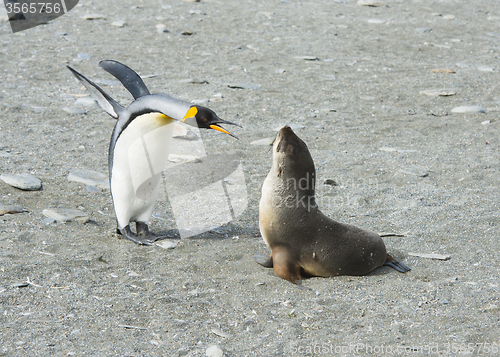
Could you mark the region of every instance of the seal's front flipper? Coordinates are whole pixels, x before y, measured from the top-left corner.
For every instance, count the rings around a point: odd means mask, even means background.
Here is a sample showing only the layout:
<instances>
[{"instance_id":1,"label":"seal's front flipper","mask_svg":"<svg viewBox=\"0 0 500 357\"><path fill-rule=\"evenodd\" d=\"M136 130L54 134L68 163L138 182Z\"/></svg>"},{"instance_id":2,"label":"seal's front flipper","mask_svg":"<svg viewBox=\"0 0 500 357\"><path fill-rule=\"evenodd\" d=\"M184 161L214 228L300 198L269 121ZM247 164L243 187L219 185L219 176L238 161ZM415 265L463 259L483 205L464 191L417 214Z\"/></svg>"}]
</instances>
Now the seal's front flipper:
<instances>
[{"instance_id":1,"label":"seal's front flipper","mask_svg":"<svg viewBox=\"0 0 500 357\"><path fill-rule=\"evenodd\" d=\"M382 265L391 267L398 271L398 272L405 273L411 270L412 269L403 263L398 261L389 255L388 254L385 263Z\"/></svg>"},{"instance_id":2,"label":"seal's front flipper","mask_svg":"<svg viewBox=\"0 0 500 357\"><path fill-rule=\"evenodd\" d=\"M290 252L287 248L282 246L273 247L271 255L271 258L273 262L273 269L275 274L279 277L292 283L297 285L301 285L301 273L300 275L301 268L296 259Z\"/></svg>"},{"instance_id":3,"label":"seal's front flipper","mask_svg":"<svg viewBox=\"0 0 500 357\"><path fill-rule=\"evenodd\" d=\"M272 258L264 255L257 254L253 256L254 260L259 264L267 268L273 268L273 262Z\"/></svg>"}]
</instances>

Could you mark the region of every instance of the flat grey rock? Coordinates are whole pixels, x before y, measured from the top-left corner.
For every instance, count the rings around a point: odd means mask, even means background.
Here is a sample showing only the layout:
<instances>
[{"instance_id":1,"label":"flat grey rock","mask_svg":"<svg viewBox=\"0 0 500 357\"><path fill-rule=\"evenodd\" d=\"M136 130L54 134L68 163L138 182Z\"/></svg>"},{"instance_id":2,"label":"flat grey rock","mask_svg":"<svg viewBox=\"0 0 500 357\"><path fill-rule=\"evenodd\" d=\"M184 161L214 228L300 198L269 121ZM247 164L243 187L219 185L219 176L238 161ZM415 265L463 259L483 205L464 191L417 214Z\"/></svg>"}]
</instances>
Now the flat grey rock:
<instances>
[{"instance_id":1,"label":"flat grey rock","mask_svg":"<svg viewBox=\"0 0 500 357\"><path fill-rule=\"evenodd\" d=\"M179 83L199 84L208 84L208 81L202 79L196 78L189 78L187 79L179 80Z\"/></svg>"},{"instance_id":2,"label":"flat grey rock","mask_svg":"<svg viewBox=\"0 0 500 357\"><path fill-rule=\"evenodd\" d=\"M90 220L88 215L78 210L74 209L69 209L60 208L56 209L46 209L41 212L47 217L51 218L59 222L66 222L75 221L81 223L86 223Z\"/></svg>"},{"instance_id":3,"label":"flat grey rock","mask_svg":"<svg viewBox=\"0 0 500 357\"><path fill-rule=\"evenodd\" d=\"M260 85L253 84L237 83L229 83L226 85L230 88L237 89L245 89L256 90L260 89Z\"/></svg>"},{"instance_id":4,"label":"flat grey rock","mask_svg":"<svg viewBox=\"0 0 500 357\"><path fill-rule=\"evenodd\" d=\"M0 216L7 214L14 214L26 212L28 211L24 209L19 206L15 205L0 205Z\"/></svg>"},{"instance_id":5,"label":"flat grey rock","mask_svg":"<svg viewBox=\"0 0 500 357\"><path fill-rule=\"evenodd\" d=\"M75 101L74 105L79 105L87 107L93 106L97 105L97 104L96 100L90 97L81 97L83 98L79 98Z\"/></svg>"},{"instance_id":6,"label":"flat grey rock","mask_svg":"<svg viewBox=\"0 0 500 357\"><path fill-rule=\"evenodd\" d=\"M409 252L408 255L411 256L419 257L424 258L438 260L443 260L445 261L451 259L451 255L447 255L431 253L417 253Z\"/></svg>"},{"instance_id":7,"label":"flat grey rock","mask_svg":"<svg viewBox=\"0 0 500 357\"><path fill-rule=\"evenodd\" d=\"M82 109L78 108L70 107L63 107L65 108L61 108L66 112L72 114L76 114L81 115L86 113L86 111Z\"/></svg>"},{"instance_id":8,"label":"flat grey rock","mask_svg":"<svg viewBox=\"0 0 500 357\"><path fill-rule=\"evenodd\" d=\"M423 90L418 93L422 95L433 96L452 96L456 94L456 92L452 90L440 89L432 89L428 90Z\"/></svg>"},{"instance_id":9,"label":"flat grey rock","mask_svg":"<svg viewBox=\"0 0 500 357\"><path fill-rule=\"evenodd\" d=\"M250 143L251 145L264 146L271 146L274 141L274 137L268 137L270 138L265 138L253 141Z\"/></svg>"},{"instance_id":10,"label":"flat grey rock","mask_svg":"<svg viewBox=\"0 0 500 357\"><path fill-rule=\"evenodd\" d=\"M72 181L82 183L86 185L92 186L100 188L109 188L109 181L108 176L102 173L90 170L76 170L68 173L68 181Z\"/></svg>"},{"instance_id":11,"label":"flat grey rock","mask_svg":"<svg viewBox=\"0 0 500 357\"><path fill-rule=\"evenodd\" d=\"M357 3L357 5L361 6L376 7L383 7L387 6L386 3L382 2L383 1L369 0L359 0Z\"/></svg>"},{"instance_id":12,"label":"flat grey rock","mask_svg":"<svg viewBox=\"0 0 500 357\"><path fill-rule=\"evenodd\" d=\"M166 240L162 240L155 243L155 245L164 249L173 249L177 247L177 243L175 242L170 241Z\"/></svg>"},{"instance_id":13,"label":"flat grey rock","mask_svg":"<svg viewBox=\"0 0 500 357\"><path fill-rule=\"evenodd\" d=\"M6 183L11 186L23 190L30 191L41 190L42 186L41 180L31 175L25 174L0 174L0 179Z\"/></svg>"},{"instance_id":14,"label":"flat grey rock","mask_svg":"<svg viewBox=\"0 0 500 357\"><path fill-rule=\"evenodd\" d=\"M451 112L454 113L485 113L485 110L480 106L475 105L471 106L462 106L453 108Z\"/></svg>"},{"instance_id":15,"label":"flat grey rock","mask_svg":"<svg viewBox=\"0 0 500 357\"><path fill-rule=\"evenodd\" d=\"M82 17L85 20L105 20L106 18L106 16L101 14L93 13L89 13L91 14L87 14Z\"/></svg>"}]
</instances>

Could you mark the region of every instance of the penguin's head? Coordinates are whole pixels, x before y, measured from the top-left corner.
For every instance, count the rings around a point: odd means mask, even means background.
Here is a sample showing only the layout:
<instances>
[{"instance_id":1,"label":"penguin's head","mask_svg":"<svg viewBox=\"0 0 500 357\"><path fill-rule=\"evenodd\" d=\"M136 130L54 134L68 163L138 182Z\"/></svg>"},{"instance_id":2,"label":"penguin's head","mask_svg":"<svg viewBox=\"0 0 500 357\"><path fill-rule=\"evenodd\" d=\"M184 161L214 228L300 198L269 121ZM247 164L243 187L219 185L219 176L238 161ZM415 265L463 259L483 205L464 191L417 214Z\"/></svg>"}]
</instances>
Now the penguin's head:
<instances>
[{"instance_id":1,"label":"penguin's head","mask_svg":"<svg viewBox=\"0 0 500 357\"><path fill-rule=\"evenodd\" d=\"M208 108L196 105L193 105L188 112L196 122L192 124L192 121L186 120L185 123L198 126L200 128L211 129L219 131L227 134L237 139L237 137L226 130L219 124L226 124L235 125L241 127L241 126L235 123L224 120L218 117L216 113L209 109Z\"/></svg>"}]
</instances>

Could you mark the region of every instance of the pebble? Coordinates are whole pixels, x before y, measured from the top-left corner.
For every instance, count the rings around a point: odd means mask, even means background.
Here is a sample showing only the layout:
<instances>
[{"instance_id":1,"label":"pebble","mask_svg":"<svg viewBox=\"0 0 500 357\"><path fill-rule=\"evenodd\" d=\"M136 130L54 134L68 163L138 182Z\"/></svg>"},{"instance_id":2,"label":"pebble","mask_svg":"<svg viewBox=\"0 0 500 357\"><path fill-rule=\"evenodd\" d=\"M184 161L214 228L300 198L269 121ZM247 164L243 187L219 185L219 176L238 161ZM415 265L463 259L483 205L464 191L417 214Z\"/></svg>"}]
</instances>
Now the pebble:
<instances>
[{"instance_id":1,"label":"pebble","mask_svg":"<svg viewBox=\"0 0 500 357\"><path fill-rule=\"evenodd\" d=\"M487 125L491 123L491 121L489 120L487 120L480 123L483 125Z\"/></svg>"},{"instance_id":2,"label":"pebble","mask_svg":"<svg viewBox=\"0 0 500 357\"><path fill-rule=\"evenodd\" d=\"M268 146L272 145L274 141L274 137L269 137L271 138L265 138L253 141L249 144L253 145L264 146Z\"/></svg>"},{"instance_id":3,"label":"pebble","mask_svg":"<svg viewBox=\"0 0 500 357\"><path fill-rule=\"evenodd\" d=\"M230 88L237 89L245 89L256 90L260 89L260 85L250 84L243 84L229 83L226 85Z\"/></svg>"},{"instance_id":4,"label":"pebble","mask_svg":"<svg viewBox=\"0 0 500 357\"><path fill-rule=\"evenodd\" d=\"M69 107L63 107L65 108L61 108L66 112L72 114L77 114L79 115L84 114L87 112L84 110L79 108Z\"/></svg>"},{"instance_id":5,"label":"pebble","mask_svg":"<svg viewBox=\"0 0 500 357\"><path fill-rule=\"evenodd\" d=\"M52 218L57 221L61 222L65 222L74 221L81 223L86 223L90 220L88 215L78 210L72 209L68 209L61 208L57 209L46 209L42 211L44 216Z\"/></svg>"},{"instance_id":6,"label":"pebble","mask_svg":"<svg viewBox=\"0 0 500 357\"><path fill-rule=\"evenodd\" d=\"M79 53L78 52L77 59L80 60L88 60L92 57L88 54L83 52Z\"/></svg>"},{"instance_id":7,"label":"pebble","mask_svg":"<svg viewBox=\"0 0 500 357\"><path fill-rule=\"evenodd\" d=\"M383 1L365 0L359 0L357 3L357 5L361 6L378 7L383 7L387 6L386 3L382 2Z\"/></svg>"},{"instance_id":8,"label":"pebble","mask_svg":"<svg viewBox=\"0 0 500 357\"><path fill-rule=\"evenodd\" d=\"M274 128L274 131L278 131L280 130L285 126L289 126L292 130L303 129L305 128L305 126L301 124L283 124Z\"/></svg>"},{"instance_id":9,"label":"pebble","mask_svg":"<svg viewBox=\"0 0 500 357\"><path fill-rule=\"evenodd\" d=\"M41 180L31 175L25 174L0 174L0 179L9 185L16 188L23 190L29 191L33 191L40 190L42 186Z\"/></svg>"},{"instance_id":10,"label":"pebble","mask_svg":"<svg viewBox=\"0 0 500 357\"><path fill-rule=\"evenodd\" d=\"M46 218L41 221L41 223L46 224L47 224L47 225L52 223L56 221L54 220L56 219L49 217Z\"/></svg>"},{"instance_id":11,"label":"pebble","mask_svg":"<svg viewBox=\"0 0 500 357\"><path fill-rule=\"evenodd\" d=\"M23 209L19 206L15 205L1 205L0 203L0 216L7 214L15 214L19 213L28 212L27 210Z\"/></svg>"},{"instance_id":12,"label":"pebble","mask_svg":"<svg viewBox=\"0 0 500 357\"><path fill-rule=\"evenodd\" d=\"M175 163L197 163L201 162L200 158L196 156L192 155L171 154L170 154L168 158L168 161Z\"/></svg>"},{"instance_id":13,"label":"pebble","mask_svg":"<svg viewBox=\"0 0 500 357\"><path fill-rule=\"evenodd\" d=\"M456 94L456 92L451 90L441 89L433 89L429 90L423 90L418 93L422 95L433 96L452 96Z\"/></svg>"},{"instance_id":14,"label":"pebble","mask_svg":"<svg viewBox=\"0 0 500 357\"><path fill-rule=\"evenodd\" d=\"M318 57L314 56L296 56L295 59L310 61L319 61L320 59Z\"/></svg>"},{"instance_id":15,"label":"pebble","mask_svg":"<svg viewBox=\"0 0 500 357\"><path fill-rule=\"evenodd\" d=\"M449 15L445 15L444 14L443 19L449 20L453 20L457 17L455 15L447 14Z\"/></svg>"},{"instance_id":16,"label":"pebble","mask_svg":"<svg viewBox=\"0 0 500 357\"><path fill-rule=\"evenodd\" d=\"M208 81L196 78L191 78L187 79L179 80L179 83L183 83L200 84L208 84Z\"/></svg>"},{"instance_id":17,"label":"pebble","mask_svg":"<svg viewBox=\"0 0 500 357\"><path fill-rule=\"evenodd\" d=\"M97 105L97 101L94 99L90 97L81 97L83 98L79 98L75 101L74 105L81 105L87 107Z\"/></svg>"},{"instance_id":18,"label":"pebble","mask_svg":"<svg viewBox=\"0 0 500 357\"><path fill-rule=\"evenodd\" d=\"M416 31L420 33L427 33L432 31L432 28L427 27L423 27L421 28L417 28Z\"/></svg>"},{"instance_id":19,"label":"pebble","mask_svg":"<svg viewBox=\"0 0 500 357\"><path fill-rule=\"evenodd\" d=\"M369 18L368 23L375 24L382 24L386 23L386 20L376 19L370 19Z\"/></svg>"},{"instance_id":20,"label":"pebble","mask_svg":"<svg viewBox=\"0 0 500 357\"><path fill-rule=\"evenodd\" d=\"M184 2L200 2L200 0L181 0Z\"/></svg>"},{"instance_id":21,"label":"pebble","mask_svg":"<svg viewBox=\"0 0 500 357\"><path fill-rule=\"evenodd\" d=\"M492 72L494 71L494 67L486 66L479 66L477 69L482 72Z\"/></svg>"},{"instance_id":22,"label":"pebble","mask_svg":"<svg viewBox=\"0 0 500 357\"><path fill-rule=\"evenodd\" d=\"M280 74L285 73L286 70L281 68L279 70L278 68L275 72L276 74Z\"/></svg>"},{"instance_id":23,"label":"pebble","mask_svg":"<svg viewBox=\"0 0 500 357\"><path fill-rule=\"evenodd\" d=\"M223 355L224 354L222 349L218 346L214 345L215 346L210 346L206 351L206 356L209 357L222 357ZM182 0L185 1L187 0Z\"/></svg>"},{"instance_id":24,"label":"pebble","mask_svg":"<svg viewBox=\"0 0 500 357\"><path fill-rule=\"evenodd\" d=\"M157 24L156 26L157 32L161 34L163 33L167 33L171 32L166 28L166 25L162 24Z\"/></svg>"},{"instance_id":25,"label":"pebble","mask_svg":"<svg viewBox=\"0 0 500 357\"><path fill-rule=\"evenodd\" d=\"M408 153L418 152L417 151L417 150L410 149L404 150L406 149L400 149L389 147L380 147L379 149L380 151L391 152Z\"/></svg>"},{"instance_id":26,"label":"pebble","mask_svg":"<svg viewBox=\"0 0 500 357\"><path fill-rule=\"evenodd\" d=\"M173 249L177 247L177 243L175 242L163 240L160 241L155 243L158 246L164 249Z\"/></svg>"},{"instance_id":27,"label":"pebble","mask_svg":"<svg viewBox=\"0 0 500 357\"><path fill-rule=\"evenodd\" d=\"M210 99L208 98L204 98L200 99L194 99L190 102L193 104L197 105L201 105L206 104L210 102Z\"/></svg>"},{"instance_id":28,"label":"pebble","mask_svg":"<svg viewBox=\"0 0 500 357\"><path fill-rule=\"evenodd\" d=\"M456 72L455 71L448 69L433 69L432 72L435 73L448 73L452 74Z\"/></svg>"},{"instance_id":29,"label":"pebble","mask_svg":"<svg viewBox=\"0 0 500 357\"><path fill-rule=\"evenodd\" d=\"M106 16L101 14L95 14L90 13L92 14L87 14L82 17L85 20L105 20L106 18Z\"/></svg>"},{"instance_id":30,"label":"pebble","mask_svg":"<svg viewBox=\"0 0 500 357\"><path fill-rule=\"evenodd\" d=\"M452 113L485 113L485 111L482 107L475 105L473 106L464 106L456 107L451 110Z\"/></svg>"},{"instance_id":31,"label":"pebble","mask_svg":"<svg viewBox=\"0 0 500 357\"><path fill-rule=\"evenodd\" d=\"M109 183L108 176L99 172L88 170L76 170L69 173L67 178L69 182L70 181L78 182L90 186L102 188L109 188Z\"/></svg>"},{"instance_id":32,"label":"pebble","mask_svg":"<svg viewBox=\"0 0 500 357\"><path fill-rule=\"evenodd\" d=\"M121 84L120 83L119 81L111 80L100 79L96 79L95 81L94 79L94 83L104 85L109 85L109 86Z\"/></svg>"},{"instance_id":33,"label":"pebble","mask_svg":"<svg viewBox=\"0 0 500 357\"><path fill-rule=\"evenodd\" d=\"M455 64L457 65L457 66L461 68L467 68L471 66L467 63L463 62L459 62Z\"/></svg>"},{"instance_id":34,"label":"pebble","mask_svg":"<svg viewBox=\"0 0 500 357\"><path fill-rule=\"evenodd\" d=\"M11 153L3 151L0 151L0 157L11 157L12 155Z\"/></svg>"},{"instance_id":35,"label":"pebble","mask_svg":"<svg viewBox=\"0 0 500 357\"><path fill-rule=\"evenodd\" d=\"M116 20L111 23L112 26L118 27L120 28L125 26L126 22L123 20Z\"/></svg>"},{"instance_id":36,"label":"pebble","mask_svg":"<svg viewBox=\"0 0 500 357\"><path fill-rule=\"evenodd\" d=\"M206 14L206 12L202 11L204 10L196 9L192 9L188 12L191 14L207 15Z\"/></svg>"},{"instance_id":37,"label":"pebble","mask_svg":"<svg viewBox=\"0 0 500 357\"><path fill-rule=\"evenodd\" d=\"M186 126L188 125L177 123L179 122L174 122L173 133L172 137L177 139L190 140L198 140L199 138L191 129Z\"/></svg>"},{"instance_id":38,"label":"pebble","mask_svg":"<svg viewBox=\"0 0 500 357\"><path fill-rule=\"evenodd\" d=\"M214 328L210 331L213 333L218 336L226 338L229 338L231 335L227 333L226 333L220 329L218 328Z\"/></svg>"},{"instance_id":39,"label":"pebble","mask_svg":"<svg viewBox=\"0 0 500 357\"><path fill-rule=\"evenodd\" d=\"M338 186L338 184L335 180L331 179L325 179L323 183L324 185L337 186Z\"/></svg>"},{"instance_id":40,"label":"pebble","mask_svg":"<svg viewBox=\"0 0 500 357\"><path fill-rule=\"evenodd\" d=\"M427 253L416 253L408 252L408 255L411 256L419 257L424 258L439 260L441 260L445 261L451 259L451 255L434 254L434 253L429 254Z\"/></svg>"}]
</instances>

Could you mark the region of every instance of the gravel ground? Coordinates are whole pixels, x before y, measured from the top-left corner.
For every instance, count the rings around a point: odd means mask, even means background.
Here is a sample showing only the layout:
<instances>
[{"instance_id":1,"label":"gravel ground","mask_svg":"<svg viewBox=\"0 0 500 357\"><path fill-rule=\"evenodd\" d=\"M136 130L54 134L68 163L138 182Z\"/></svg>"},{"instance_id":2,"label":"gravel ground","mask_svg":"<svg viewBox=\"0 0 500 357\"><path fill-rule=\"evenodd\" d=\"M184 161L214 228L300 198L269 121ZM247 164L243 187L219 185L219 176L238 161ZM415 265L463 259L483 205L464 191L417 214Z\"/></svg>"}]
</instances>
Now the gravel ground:
<instances>
[{"instance_id":1,"label":"gravel ground","mask_svg":"<svg viewBox=\"0 0 500 357\"><path fill-rule=\"evenodd\" d=\"M499 92L500 8L492 1L411 0L385 1L385 6L362 6L354 0L269 0L183 2L179 0L147 1L81 1L71 12L47 24L13 34L7 21L0 22L0 109L0 173L32 174L42 180L43 191L21 191L0 181L0 204L20 206L30 212L0 216L0 356L205 356L208 348L217 344L226 356L407 355L496 355L500 347L499 266L500 97ZM166 92L185 100L210 98L208 106L225 119L240 123L244 129L230 128L241 140L214 132L202 132L205 149L211 153L235 152L244 165L249 205L243 214L225 226L192 238L179 240L176 248L144 247L117 238L111 198L107 188L92 193L83 185L66 180L68 173L77 168L107 173L107 149L114 121L97 107L80 107L86 114L71 114L63 110L86 92L65 67L67 63L93 80L114 79L96 65L102 59L117 59L140 72L152 92ZM317 168L317 196L322 211L337 220L378 231L404 235L384 237L388 251L413 269L404 275L384 266L366 277L310 278L300 290L254 262L252 255L269 253L258 230L258 206L261 185L271 165L271 149L250 142L274 136L278 127L285 123L303 125L294 131L308 144ZM90 216L90 223L42 223L44 208L79 209ZM176 229L165 196L157 205L151 227L156 232ZM105 90L124 105L133 99L120 85L102 85ZM411 252L449 254L451 259L443 261L410 256ZM481 106L486 113L452 113L453 107ZM102 14L105 18L85 20L85 14ZM198 78L206 84L186 83L183 79ZM230 88L227 83L245 84L246 89ZM337 186L323 185L325 179L335 180Z\"/></svg>"}]
</instances>

